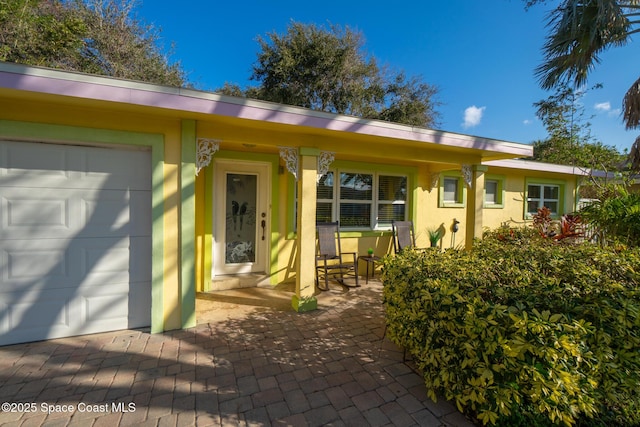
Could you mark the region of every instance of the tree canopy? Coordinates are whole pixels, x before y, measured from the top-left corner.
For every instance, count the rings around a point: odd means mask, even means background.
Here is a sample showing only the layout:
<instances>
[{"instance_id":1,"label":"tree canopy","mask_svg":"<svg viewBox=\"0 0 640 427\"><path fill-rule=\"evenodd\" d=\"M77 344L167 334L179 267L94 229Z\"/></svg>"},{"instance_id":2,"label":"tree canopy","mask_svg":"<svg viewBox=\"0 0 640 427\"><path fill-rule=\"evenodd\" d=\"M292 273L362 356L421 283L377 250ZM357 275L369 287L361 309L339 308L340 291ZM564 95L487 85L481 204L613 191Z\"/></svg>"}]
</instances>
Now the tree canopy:
<instances>
[{"instance_id":1,"label":"tree canopy","mask_svg":"<svg viewBox=\"0 0 640 427\"><path fill-rule=\"evenodd\" d=\"M612 47L623 46L630 42L631 35L640 31L640 0L562 0L557 8L550 14L549 25L550 31L543 48L545 60L536 71L543 88L550 89L563 84L572 83L576 88L585 85L590 72L600 61L600 54ZM623 119L627 129L636 129L640 127L640 78L633 83L623 98ZM630 151L628 162L633 170L640 170L640 137L637 137ZM524 0L527 8L547 0Z\"/></svg>"},{"instance_id":2,"label":"tree canopy","mask_svg":"<svg viewBox=\"0 0 640 427\"><path fill-rule=\"evenodd\" d=\"M584 106L579 102L587 90L575 90L571 86L564 84L558 87L555 93L546 99L535 103L537 117L541 120L547 130L549 137L543 140L534 141L534 160L551 163L607 170L616 169L623 161L623 156L612 146L608 146L593 138L590 131L590 122L584 116Z\"/></svg>"},{"instance_id":3,"label":"tree canopy","mask_svg":"<svg viewBox=\"0 0 640 427\"><path fill-rule=\"evenodd\" d=\"M436 110L438 103L435 99L437 88L422 81L417 77L408 78L403 72L393 73L378 66L376 59L365 54L363 33L333 25L328 29L317 25L291 22L285 34L270 33L265 37L257 37L260 47L251 77L258 85L242 89L237 85L228 83L218 91L231 95L240 95L280 103L299 106L321 111L390 121L417 126L432 127L438 123L439 114Z\"/></svg>"},{"instance_id":4,"label":"tree canopy","mask_svg":"<svg viewBox=\"0 0 640 427\"><path fill-rule=\"evenodd\" d=\"M136 4L133 0L0 0L0 60L30 65L41 66L175 86L185 86L185 74L179 63L170 63L159 47L159 33L154 27L146 25L134 17L133 10Z\"/></svg>"}]
</instances>

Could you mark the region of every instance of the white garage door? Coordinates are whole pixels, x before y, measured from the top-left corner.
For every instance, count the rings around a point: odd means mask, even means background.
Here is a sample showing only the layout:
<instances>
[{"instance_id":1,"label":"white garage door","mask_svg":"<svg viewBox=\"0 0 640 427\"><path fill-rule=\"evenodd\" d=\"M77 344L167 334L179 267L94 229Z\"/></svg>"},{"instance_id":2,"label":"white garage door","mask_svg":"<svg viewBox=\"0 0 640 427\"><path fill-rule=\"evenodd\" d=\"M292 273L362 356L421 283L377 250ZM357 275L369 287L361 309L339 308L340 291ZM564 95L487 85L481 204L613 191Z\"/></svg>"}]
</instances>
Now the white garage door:
<instances>
[{"instance_id":1,"label":"white garage door","mask_svg":"<svg viewBox=\"0 0 640 427\"><path fill-rule=\"evenodd\" d=\"M0 141L0 345L123 329L150 326L151 313L151 191L150 152L146 151L22 142Z\"/></svg>"}]
</instances>

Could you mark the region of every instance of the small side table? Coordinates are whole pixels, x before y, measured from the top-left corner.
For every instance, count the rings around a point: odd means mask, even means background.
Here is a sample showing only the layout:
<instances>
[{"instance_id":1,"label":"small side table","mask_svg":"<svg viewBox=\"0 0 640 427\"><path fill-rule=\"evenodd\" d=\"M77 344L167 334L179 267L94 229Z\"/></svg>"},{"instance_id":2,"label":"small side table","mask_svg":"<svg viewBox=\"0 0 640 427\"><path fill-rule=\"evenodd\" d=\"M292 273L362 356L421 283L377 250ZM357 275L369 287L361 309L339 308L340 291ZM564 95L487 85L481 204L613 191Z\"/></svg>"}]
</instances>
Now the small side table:
<instances>
[{"instance_id":1,"label":"small side table","mask_svg":"<svg viewBox=\"0 0 640 427\"><path fill-rule=\"evenodd\" d=\"M360 261L364 261L366 264L366 284L368 284L369 276L369 271L371 268L371 278L373 279L375 276L375 263L380 261L383 258L373 255L362 255L358 257L358 266L360 265Z\"/></svg>"}]
</instances>

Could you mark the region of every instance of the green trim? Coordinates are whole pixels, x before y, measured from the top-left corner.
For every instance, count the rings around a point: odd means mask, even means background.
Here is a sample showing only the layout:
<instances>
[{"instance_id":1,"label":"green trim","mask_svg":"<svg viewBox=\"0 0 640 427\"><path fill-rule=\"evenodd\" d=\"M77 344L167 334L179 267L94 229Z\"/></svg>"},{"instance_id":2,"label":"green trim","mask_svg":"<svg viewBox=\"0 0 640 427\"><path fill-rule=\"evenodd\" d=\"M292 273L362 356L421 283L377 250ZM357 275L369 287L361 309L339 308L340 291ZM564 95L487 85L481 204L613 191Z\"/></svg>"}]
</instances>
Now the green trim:
<instances>
[{"instance_id":1,"label":"green trim","mask_svg":"<svg viewBox=\"0 0 640 427\"><path fill-rule=\"evenodd\" d=\"M488 209L503 209L505 205L506 191L505 186L506 180L506 176L502 175L486 174L485 177L485 187L483 190L483 208ZM497 198L496 203L492 204L486 204L486 185L487 181L497 181L497 192L496 196Z\"/></svg>"},{"instance_id":2,"label":"green trim","mask_svg":"<svg viewBox=\"0 0 640 427\"><path fill-rule=\"evenodd\" d=\"M439 195L438 208L464 208L466 203L467 195L466 193L467 191L464 181L460 172L456 171L448 171L444 172L441 172L439 178ZM458 193L458 200L455 202L444 202L444 182L445 178L453 178L457 179Z\"/></svg>"},{"instance_id":3,"label":"green trim","mask_svg":"<svg viewBox=\"0 0 640 427\"><path fill-rule=\"evenodd\" d=\"M305 312L312 311L317 309L317 300L315 297L305 298L300 299L297 295L293 295L292 300L292 306L295 311L300 313Z\"/></svg>"},{"instance_id":4,"label":"green trim","mask_svg":"<svg viewBox=\"0 0 640 427\"><path fill-rule=\"evenodd\" d=\"M181 192L180 237L181 251L180 255L181 271L181 281L180 285L181 299L181 325L183 329L196 326L196 310L195 306L196 296L195 269L195 251L196 247L195 234L195 199L196 145L196 122L192 120L183 120L181 124L181 169L180 184Z\"/></svg>"},{"instance_id":5,"label":"green trim","mask_svg":"<svg viewBox=\"0 0 640 427\"><path fill-rule=\"evenodd\" d=\"M65 143L71 142L81 144L110 144L151 147L152 212L151 299L151 333L163 332L164 328L163 298L164 294L164 274L163 270L164 254L164 193L163 189L164 175L164 139L163 135L79 127L15 121L0 120L0 137Z\"/></svg>"},{"instance_id":6,"label":"green trim","mask_svg":"<svg viewBox=\"0 0 640 427\"><path fill-rule=\"evenodd\" d=\"M321 151L320 149L316 148L304 147L300 147L299 150L299 155L304 156L313 156L317 157L320 155Z\"/></svg>"},{"instance_id":7,"label":"green trim","mask_svg":"<svg viewBox=\"0 0 640 427\"><path fill-rule=\"evenodd\" d=\"M565 195L567 182L564 180L530 177L525 177L523 212L523 219L531 219L532 215L527 212L528 196L528 185L556 185L559 187L558 204L558 211L556 214L552 214L552 218L559 218L566 213L566 208Z\"/></svg>"}]
</instances>

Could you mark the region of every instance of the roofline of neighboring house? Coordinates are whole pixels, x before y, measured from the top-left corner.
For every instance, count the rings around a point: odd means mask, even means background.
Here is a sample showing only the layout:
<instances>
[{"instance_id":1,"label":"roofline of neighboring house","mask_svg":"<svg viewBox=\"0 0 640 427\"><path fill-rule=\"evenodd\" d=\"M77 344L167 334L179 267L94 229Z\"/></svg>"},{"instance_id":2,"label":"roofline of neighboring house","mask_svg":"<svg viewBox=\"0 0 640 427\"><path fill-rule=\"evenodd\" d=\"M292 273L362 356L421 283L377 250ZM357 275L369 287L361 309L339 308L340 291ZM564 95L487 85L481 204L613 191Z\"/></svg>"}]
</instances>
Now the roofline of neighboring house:
<instances>
[{"instance_id":1,"label":"roofline of neighboring house","mask_svg":"<svg viewBox=\"0 0 640 427\"><path fill-rule=\"evenodd\" d=\"M10 89L100 101L120 103L200 114L209 114L288 125L308 127L343 132L404 140L413 142L486 151L517 157L532 156L533 150L530 145L412 126L316 111L304 108L223 95L191 89L165 86L113 78L10 63L0 61L0 88Z\"/></svg>"},{"instance_id":2,"label":"roofline of neighboring house","mask_svg":"<svg viewBox=\"0 0 640 427\"><path fill-rule=\"evenodd\" d=\"M488 166L501 167L513 169L527 170L541 172L549 172L558 173L581 176L607 177L612 178L616 177L613 173L576 166L561 165L548 163L539 162L523 159L507 159L505 160L498 160L486 161L481 164Z\"/></svg>"}]
</instances>

